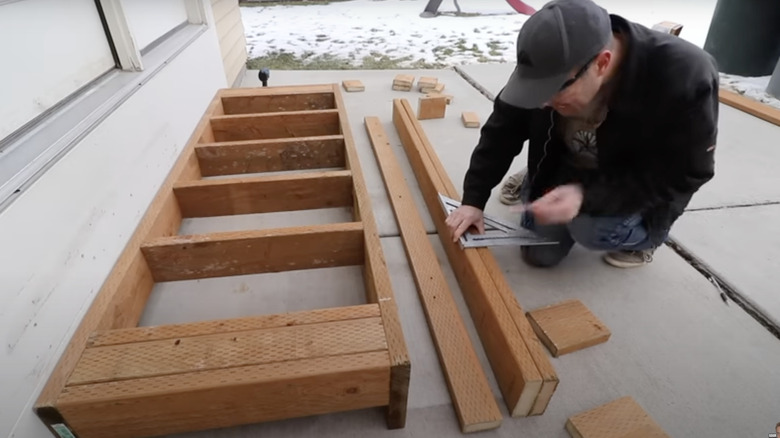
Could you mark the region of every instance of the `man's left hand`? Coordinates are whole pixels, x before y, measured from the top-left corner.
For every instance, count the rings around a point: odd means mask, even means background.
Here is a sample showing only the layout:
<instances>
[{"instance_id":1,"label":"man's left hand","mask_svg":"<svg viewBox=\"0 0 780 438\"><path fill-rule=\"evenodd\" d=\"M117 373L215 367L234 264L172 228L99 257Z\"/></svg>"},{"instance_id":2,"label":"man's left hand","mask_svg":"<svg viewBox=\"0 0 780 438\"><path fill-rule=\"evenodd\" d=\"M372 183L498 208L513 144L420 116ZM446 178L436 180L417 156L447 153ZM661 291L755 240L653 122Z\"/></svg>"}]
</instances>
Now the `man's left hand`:
<instances>
[{"instance_id":1,"label":"man's left hand","mask_svg":"<svg viewBox=\"0 0 780 438\"><path fill-rule=\"evenodd\" d=\"M529 207L534 216L535 222L542 225L565 224L571 222L578 214L583 201L583 190L581 185L577 184L568 184L557 187L532 203Z\"/></svg>"}]
</instances>

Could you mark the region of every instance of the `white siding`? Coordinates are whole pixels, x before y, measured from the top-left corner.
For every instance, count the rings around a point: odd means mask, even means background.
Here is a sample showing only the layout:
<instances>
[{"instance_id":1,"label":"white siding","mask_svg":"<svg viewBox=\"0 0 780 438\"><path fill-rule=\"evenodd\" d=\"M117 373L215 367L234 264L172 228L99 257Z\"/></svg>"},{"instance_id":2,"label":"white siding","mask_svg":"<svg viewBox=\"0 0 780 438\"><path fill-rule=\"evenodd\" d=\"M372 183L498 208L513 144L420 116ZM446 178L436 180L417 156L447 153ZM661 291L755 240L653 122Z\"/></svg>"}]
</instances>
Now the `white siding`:
<instances>
[{"instance_id":1,"label":"white siding","mask_svg":"<svg viewBox=\"0 0 780 438\"><path fill-rule=\"evenodd\" d=\"M212 26L83 140L6 210L0 216L0 335L2 339L0 354L0 437L47 438L51 436L31 409L34 402L80 321L186 142L217 89L226 86L216 31Z\"/></svg>"}]
</instances>

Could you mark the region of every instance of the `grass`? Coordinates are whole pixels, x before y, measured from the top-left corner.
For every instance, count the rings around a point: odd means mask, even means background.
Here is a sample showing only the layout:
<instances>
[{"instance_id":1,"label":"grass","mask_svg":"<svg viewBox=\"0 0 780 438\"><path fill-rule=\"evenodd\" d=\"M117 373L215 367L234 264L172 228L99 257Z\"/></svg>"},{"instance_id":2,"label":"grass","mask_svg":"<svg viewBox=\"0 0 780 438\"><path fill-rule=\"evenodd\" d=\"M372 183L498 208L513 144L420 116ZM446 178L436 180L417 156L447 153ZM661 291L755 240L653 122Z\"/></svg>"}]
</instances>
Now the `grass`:
<instances>
[{"instance_id":1,"label":"grass","mask_svg":"<svg viewBox=\"0 0 780 438\"><path fill-rule=\"evenodd\" d=\"M421 58L415 60L413 56L395 57L385 54L374 52L358 61L354 53L345 58L330 54L314 54L314 52L306 52L298 56L292 53L282 50L271 52L267 55L250 59L247 63L247 69L254 70L265 68L280 70L376 70L399 69L435 69L447 67L444 63L430 63Z\"/></svg>"}]
</instances>

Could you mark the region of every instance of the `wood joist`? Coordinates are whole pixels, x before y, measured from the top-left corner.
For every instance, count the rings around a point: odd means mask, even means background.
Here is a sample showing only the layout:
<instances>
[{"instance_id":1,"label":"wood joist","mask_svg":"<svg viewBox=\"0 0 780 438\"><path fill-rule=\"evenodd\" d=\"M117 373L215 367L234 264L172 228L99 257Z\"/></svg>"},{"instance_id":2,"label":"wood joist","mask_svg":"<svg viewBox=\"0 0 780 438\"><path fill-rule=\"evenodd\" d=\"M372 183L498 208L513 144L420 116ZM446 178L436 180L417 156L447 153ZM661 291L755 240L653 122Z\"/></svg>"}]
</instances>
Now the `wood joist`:
<instances>
[{"instance_id":1,"label":"wood joist","mask_svg":"<svg viewBox=\"0 0 780 438\"><path fill-rule=\"evenodd\" d=\"M338 85L219 90L77 329L35 405L37 414L52 431L65 428L78 437L138 437L168 434L373 407L387 406L388 428L404 427L410 363L369 199ZM153 327L137 327L153 287L162 282L350 265L363 265L367 305ZM183 218L248 214L348 206L354 215L351 222L320 225L188 235L178 234ZM262 175L250 173L296 171Z\"/></svg>"},{"instance_id":2,"label":"wood joist","mask_svg":"<svg viewBox=\"0 0 780 438\"><path fill-rule=\"evenodd\" d=\"M439 193L457 200L459 195L430 144L408 101L404 99L395 99L393 103L393 121L417 179L427 206L460 286L505 401L512 416L538 415L544 412L558 384L558 377L543 348L526 318L524 310L517 301L489 248L462 249L448 238L449 232L445 223L445 214L438 198Z\"/></svg>"}]
</instances>

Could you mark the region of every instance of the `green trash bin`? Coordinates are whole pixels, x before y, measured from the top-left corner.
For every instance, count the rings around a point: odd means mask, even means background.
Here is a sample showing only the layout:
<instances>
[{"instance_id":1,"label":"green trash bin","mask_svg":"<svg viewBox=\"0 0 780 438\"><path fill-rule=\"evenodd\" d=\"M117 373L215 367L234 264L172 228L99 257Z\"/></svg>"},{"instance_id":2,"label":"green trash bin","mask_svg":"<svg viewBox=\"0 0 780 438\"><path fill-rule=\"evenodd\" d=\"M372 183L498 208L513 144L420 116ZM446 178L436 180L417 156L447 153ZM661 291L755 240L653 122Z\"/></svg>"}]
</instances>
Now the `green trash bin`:
<instances>
[{"instance_id":1,"label":"green trash bin","mask_svg":"<svg viewBox=\"0 0 780 438\"><path fill-rule=\"evenodd\" d=\"M720 71L724 73L745 76L764 76L771 75L780 57L780 0L718 0L714 12L704 47L717 61Z\"/></svg>"}]
</instances>

